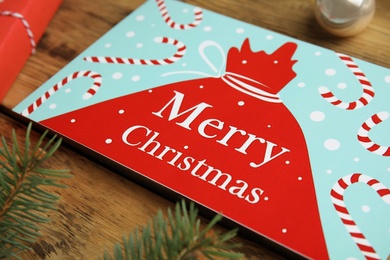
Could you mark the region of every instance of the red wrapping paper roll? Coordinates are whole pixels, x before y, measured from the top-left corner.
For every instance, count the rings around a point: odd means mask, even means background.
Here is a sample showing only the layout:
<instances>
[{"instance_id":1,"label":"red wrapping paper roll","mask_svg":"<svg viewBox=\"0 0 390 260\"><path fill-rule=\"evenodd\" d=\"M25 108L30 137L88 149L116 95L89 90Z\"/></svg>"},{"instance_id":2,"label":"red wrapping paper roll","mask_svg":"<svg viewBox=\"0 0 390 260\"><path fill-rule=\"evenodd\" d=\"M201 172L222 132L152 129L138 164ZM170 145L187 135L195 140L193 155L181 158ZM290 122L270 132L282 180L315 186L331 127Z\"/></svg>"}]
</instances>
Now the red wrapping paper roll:
<instances>
[{"instance_id":1,"label":"red wrapping paper roll","mask_svg":"<svg viewBox=\"0 0 390 260\"><path fill-rule=\"evenodd\" d=\"M2 101L29 57L32 53L34 46L40 39L53 16L60 4L62 0L20 0L18 1L6 0L0 3L0 78L1 82L0 87L0 103Z\"/></svg>"}]
</instances>

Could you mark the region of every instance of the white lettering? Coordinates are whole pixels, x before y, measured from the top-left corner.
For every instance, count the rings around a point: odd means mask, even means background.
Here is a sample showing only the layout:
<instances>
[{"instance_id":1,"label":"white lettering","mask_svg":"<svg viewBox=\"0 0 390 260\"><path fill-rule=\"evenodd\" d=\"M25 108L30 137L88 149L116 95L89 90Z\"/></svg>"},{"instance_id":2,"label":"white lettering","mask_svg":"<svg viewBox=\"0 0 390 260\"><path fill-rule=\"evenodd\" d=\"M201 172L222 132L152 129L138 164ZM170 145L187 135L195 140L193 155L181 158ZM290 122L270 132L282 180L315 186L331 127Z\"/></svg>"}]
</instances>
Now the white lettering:
<instances>
[{"instance_id":1,"label":"white lettering","mask_svg":"<svg viewBox=\"0 0 390 260\"><path fill-rule=\"evenodd\" d=\"M185 171L189 170L191 166L191 162L192 164L195 160L195 158L191 157L187 156L189 157L185 157L183 160L184 165L183 166L181 162L178 166L177 166L180 170Z\"/></svg>"},{"instance_id":2,"label":"white lettering","mask_svg":"<svg viewBox=\"0 0 390 260\"><path fill-rule=\"evenodd\" d=\"M272 151L275 146L276 148L276 145L270 142L266 141L267 147L266 145L266 150L265 152L263 161L261 163L257 164L253 162L250 163L250 166L254 168L257 168L272 160L281 155L287 152L290 152L290 150L286 148L282 147L281 148L282 150L278 153L273 156L272 155Z\"/></svg>"},{"instance_id":3,"label":"white lettering","mask_svg":"<svg viewBox=\"0 0 390 260\"><path fill-rule=\"evenodd\" d=\"M262 138L256 136L252 134L248 134L249 137L246 141L240 148L236 149L238 151L244 154L248 154L247 153L246 151L249 146L256 140L258 140L261 144L265 143L265 140Z\"/></svg>"},{"instance_id":4,"label":"white lettering","mask_svg":"<svg viewBox=\"0 0 390 260\"><path fill-rule=\"evenodd\" d=\"M206 134L205 131L206 126L209 126L217 129L220 130L223 128L224 122L221 121L217 119L209 119L204 121L199 125L198 130L199 134L204 137L207 138L214 138L218 135L217 134L211 135ZM218 124L212 124L212 122L216 122Z\"/></svg>"},{"instance_id":5,"label":"white lettering","mask_svg":"<svg viewBox=\"0 0 390 260\"><path fill-rule=\"evenodd\" d=\"M245 198L245 200L252 204L254 204L258 202L259 202L260 198L260 197L263 193L264 191L262 189L258 188L254 188L253 190L252 188L251 195L254 197L251 199L250 195L247 195Z\"/></svg>"},{"instance_id":6,"label":"white lettering","mask_svg":"<svg viewBox=\"0 0 390 260\"><path fill-rule=\"evenodd\" d=\"M220 140L216 141L217 142L223 145L228 146L227 142L229 141L232 136L236 133L240 133L242 136L246 135L246 132L243 130L237 129L237 128L233 126L229 126L230 128L229 132Z\"/></svg>"},{"instance_id":7,"label":"white lettering","mask_svg":"<svg viewBox=\"0 0 390 260\"><path fill-rule=\"evenodd\" d=\"M128 140L129 135L135 130L140 129L145 129L146 131L146 136L148 136L151 132L151 130L144 126L139 125L135 125L127 129L122 135L122 141L126 144L130 146L136 146L140 144L142 142L134 143L130 143Z\"/></svg>"},{"instance_id":8,"label":"white lettering","mask_svg":"<svg viewBox=\"0 0 390 260\"><path fill-rule=\"evenodd\" d=\"M239 184L243 183L243 186L233 186L229 188L229 193L230 193L239 197L240 198L244 198L245 196L243 195L248 187L249 186L246 182L241 180L237 180L236 183Z\"/></svg>"},{"instance_id":9,"label":"white lettering","mask_svg":"<svg viewBox=\"0 0 390 260\"><path fill-rule=\"evenodd\" d=\"M146 152L146 149L150 146L152 146L153 148L148 152L147 153L153 156L154 156L154 152L156 152L156 150L162 145L157 141L154 140L159 136L159 134L158 132L154 132L153 136L150 138L149 139L142 147L138 148L140 150L144 152ZM153 146L154 144L154 147Z\"/></svg>"},{"instance_id":10,"label":"white lettering","mask_svg":"<svg viewBox=\"0 0 390 260\"><path fill-rule=\"evenodd\" d=\"M179 112L182 103L185 95L179 92L175 91L175 95L160 111L151 113L159 117L163 118L162 112L166 109L172 104L172 107L168 118L168 122L174 119L187 113L191 112L191 113L184 121L180 123L176 123L176 124L185 128L191 130L190 125L201 113L202 111L208 107L212 107L212 106L208 104L203 102L199 104L180 113Z\"/></svg>"},{"instance_id":11,"label":"white lettering","mask_svg":"<svg viewBox=\"0 0 390 260\"><path fill-rule=\"evenodd\" d=\"M222 189L226 190L226 186L229 184L232 179L232 176L230 174L224 173L223 173L218 169L212 168L214 167L209 166L209 168L211 167L213 171L214 170L217 171L217 175L215 175L213 179L210 181L208 182L211 184L216 185L216 182L223 176L227 177L226 178L222 185L217 186Z\"/></svg>"}]
</instances>

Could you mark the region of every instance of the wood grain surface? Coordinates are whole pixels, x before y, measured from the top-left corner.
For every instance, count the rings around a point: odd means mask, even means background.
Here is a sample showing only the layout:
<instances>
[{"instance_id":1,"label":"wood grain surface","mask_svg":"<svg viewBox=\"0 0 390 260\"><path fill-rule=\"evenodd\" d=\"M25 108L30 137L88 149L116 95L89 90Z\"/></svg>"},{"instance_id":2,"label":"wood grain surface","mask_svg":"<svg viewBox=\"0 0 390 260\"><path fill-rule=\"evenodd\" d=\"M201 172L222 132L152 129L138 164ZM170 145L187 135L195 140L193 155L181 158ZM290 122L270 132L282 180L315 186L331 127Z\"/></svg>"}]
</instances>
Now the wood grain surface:
<instances>
[{"instance_id":1,"label":"wood grain surface","mask_svg":"<svg viewBox=\"0 0 390 260\"><path fill-rule=\"evenodd\" d=\"M149 190L134 183L120 176L116 173L81 155L66 146L62 146L52 159L49 166L58 169L69 169L75 177L63 181L69 188L54 191L62 196L57 211L50 212L51 223L42 226L42 236L37 243L33 244L33 251L23 254L23 259L101 259L105 248L111 249L115 241L121 240L122 235L147 222L160 208L164 210L174 204ZM0 134L10 139L12 127L17 130L18 135L24 135L25 127L22 123L6 115L15 106L107 31L142 4L143 0L64 0L37 47L37 53L30 58L3 102L0 115ZM325 33L316 23L313 15L314 1L310 0L194 0L186 0L185 2L280 33L383 66L390 68L390 0L377 0L376 15L367 29L359 35L349 38L336 38ZM284 259L279 253L239 236L236 240L244 244L240 251L246 255L246 259ZM34 132L32 138L36 140L39 134Z\"/></svg>"}]
</instances>

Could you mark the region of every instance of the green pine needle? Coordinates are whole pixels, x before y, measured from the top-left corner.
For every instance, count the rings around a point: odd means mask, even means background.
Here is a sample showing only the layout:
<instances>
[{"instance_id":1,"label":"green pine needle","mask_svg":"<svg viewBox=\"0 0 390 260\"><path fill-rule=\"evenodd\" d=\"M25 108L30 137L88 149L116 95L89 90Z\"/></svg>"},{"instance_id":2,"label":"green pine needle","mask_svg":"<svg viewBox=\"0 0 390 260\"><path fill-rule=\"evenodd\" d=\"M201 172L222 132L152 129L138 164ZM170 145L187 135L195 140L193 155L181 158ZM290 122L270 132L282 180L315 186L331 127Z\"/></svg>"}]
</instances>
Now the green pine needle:
<instances>
[{"instance_id":1,"label":"green pine needle","mask_svg":"<svg viewBox=\"0 0 390 260\"><path fill-rule=\"evenodd\" d=\"M205 228L201 230L198 216L198 212L192 202L188 210L184 201L181 203L177 203L174 212L170 209L168 209L167 219L163 217L161 210L158 213L147 225L143 227L140 235L138 229L123 238L122 244L116 243L113 250L114 259L119 260L157 260L161 259L180 260L203 259L232 259L243 258L242 254L232 252L231 250L239 247L239 244L230 244L227 242L236 235L237 230L235 229L223 234L216 233L213 228L221 219L222 215L216 215ZM105 260L113 259L106 250L103 256Z\"/></svg>"},{"instance_id":2,"label":"green pine needle","mask_svg":"<svg viewBox=\"0 0 390 260\"><path fill-rule=\"evenodd\" d=\"M32 124L29 124L23 146L21 146L14 129L12 133L12 143L8 145L5 138L1 136L0 159L0 259L20 259L19 254L26 250L30 249L28 245L34 243L40 235L39 230L39 223L45 223L50 221L45 213L50 210L55 210L55 206L59 196L45 190L45 187L55 187L64 188L65 186L59 183L59 179L71 177L66 171L46 169L43 165L55 152L59 147L62 141L55 136L46 141L47 130L41 137L34 146L31 142L30 137ZM221 219L222 215L216 215L205 228L201 229L201 225L197 210L192 202L188 210L184 201L176 204L174 211L168 209L167 218L164 217L161 211L140 231L137 229L128 236L124 236L122 243L118 243L114 246L113 253L114 258L118 260L157 260L161 259L180 260L205 259L232 259L243 258L242 254L235 253L230 250L238 248L240 244L228 244L229 240L236 236L237 229L221 234L216 232L212 229ZM103 259L112 259L111 255L105 250Z\"/></svg>"},{"instance_id":3,"label":"green pine needle","mask_svg":"<svg viewBox=\"0 0 390 260\"><path fill-rule=\"evenodd\" d=\"M44 223L49 222L49 218L45 214L47 211L55 209L55 205L60 197L45 190L44 187L53 186L61 188L65 186L57 182L62 178L66 178L71 176L64 171L52 170L41 167L43 163L49 159L60 146L61 140L55 136L45 143L47 131L43 134L34 147L31 143L30 138L32 124L30 123L27 129L23 147L21 146L14 130L12 132L12 143L9 147L4 137L1 138L0 159L0 259L6 258L9 259L15 258L20 259L18 254L29 248L27 243L34 243L40 235L38 223Z\"/></svg>"}]
</instances>

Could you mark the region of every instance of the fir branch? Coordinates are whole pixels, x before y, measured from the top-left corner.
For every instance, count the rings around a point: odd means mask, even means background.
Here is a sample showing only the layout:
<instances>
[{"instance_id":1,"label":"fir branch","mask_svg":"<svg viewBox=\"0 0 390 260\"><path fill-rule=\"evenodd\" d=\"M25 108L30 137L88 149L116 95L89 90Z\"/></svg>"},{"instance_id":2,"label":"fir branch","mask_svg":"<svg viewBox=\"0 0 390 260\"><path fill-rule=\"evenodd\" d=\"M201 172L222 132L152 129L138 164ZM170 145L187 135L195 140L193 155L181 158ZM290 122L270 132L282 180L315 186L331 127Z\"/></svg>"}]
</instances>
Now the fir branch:
<instances>
[{"instance_id":1,"label":"fir branch","mask_svg":"<svg viewBox=\"0 0 390 260\"><path fill-rule=\"evenodd\" d=\"M240 244L230 244L227 242L236 235L237 230L235 229L223 234L216 233L213 228L221 219L222 215L216 215L202 231L198 215L198 211L192 202L188 210L184 201L180 203L176 203L174 214L171 209L168 209L167 219L164 218L161 209L158 213L147 225L142 228L141 235L138 229L123 238L122 244L116 243L114 247L114 258L117 260L139 260L143 259L150 260L164 259L177 260L208 259L232 259L243 258L242 254L235 253L230 250L240 247ZM112 259L111 255L105 250L103 259L107 260Z\"/></svg>"},{"instance_id":2,"label":"fir branch","mask_svg":"<svg viewBox=\"0 0 390 260\"><path fill-rule=\"evenodd\" d=\"M38 223L45 223L50 220L44 213L55 208L55 204L60 197L45 190L44 187L53 186L62 188L66 187L58 182L60 178L66 178L71 176L64 171L52 170L40 167L41 165L51 157L61 144L61 140L55 136L45 143L47 131L42 135L36 144L32 146L30 138L32 124L30 123L27 129L23 147L20 146L15 130L12 131L12 146L8 145L4 137L1 138L2 146L0 149L0 259L5 258L18 258L19 253L29 248L26 244L33 243L40 236L39 231Z\"/></svg>"}]
</instances>

